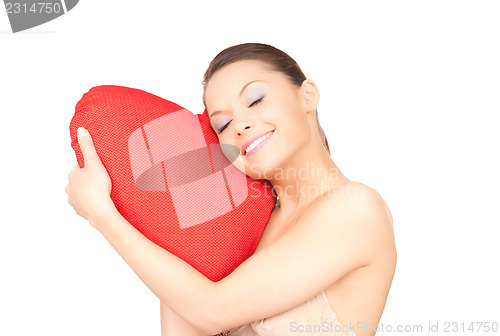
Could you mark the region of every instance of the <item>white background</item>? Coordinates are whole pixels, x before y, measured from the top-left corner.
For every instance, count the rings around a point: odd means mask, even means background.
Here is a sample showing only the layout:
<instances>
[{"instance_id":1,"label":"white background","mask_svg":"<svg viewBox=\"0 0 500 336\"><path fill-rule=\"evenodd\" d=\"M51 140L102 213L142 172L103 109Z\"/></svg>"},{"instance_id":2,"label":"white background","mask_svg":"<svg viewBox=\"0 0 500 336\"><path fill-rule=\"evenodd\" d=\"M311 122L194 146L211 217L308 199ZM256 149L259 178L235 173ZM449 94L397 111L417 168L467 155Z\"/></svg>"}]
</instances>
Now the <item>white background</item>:
<instances>
[{"instance_id":1,"label":"white background","mask_svg":"<svg viewBox=\"0 0 500 336\"><path fill-rule=\"evenodd\" d=\"M227 46L247 42L269 43L291 55L320 89L319 119L327 135L334 161L349 178L366 184L379 191L393 213L399 262L382 319L383 325L424 325L437 322L442 332L445 322L500 321L499 290L500 161L499 157L500 71L500 4L496 1L259 1L110 1L82 0L71 12L55 20L24 32L12 34L6 13L0 13L0 172L2 177L0 211L0 335L160 335L159 302L98 231L76 214L66 200L67 175L77 162L69 138L69 123L78 99L93 86L109 84L139 88L175 102L197 114L203 112L201 77L212 58ZM376 335L424 335L432 333L391 331Z\"/></svg>"}]
</instances>

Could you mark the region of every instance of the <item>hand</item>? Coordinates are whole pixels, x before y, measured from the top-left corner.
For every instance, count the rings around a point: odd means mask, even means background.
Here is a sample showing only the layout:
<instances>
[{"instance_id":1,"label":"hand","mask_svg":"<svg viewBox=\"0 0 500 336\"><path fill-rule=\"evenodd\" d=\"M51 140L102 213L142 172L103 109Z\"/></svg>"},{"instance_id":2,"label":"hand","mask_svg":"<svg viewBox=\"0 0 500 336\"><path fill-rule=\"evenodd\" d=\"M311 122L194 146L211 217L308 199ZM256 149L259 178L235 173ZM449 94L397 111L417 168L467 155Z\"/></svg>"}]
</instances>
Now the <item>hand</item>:
<instances>
[{"instance_id":1,"label":"hand","mask_svg":"<svg viewBox=\"0 0 500 336\"><path fill-rule=\"evenodd\" d=\"M92 226L98 229L96 219L103 215L115 207L110 197L111 189L111 180L96 151L91 137L88 131L81 126L78 130L78 142L84 158L85 168L79 168L78 164L68 173L69 182L65 190L68 195L68 203L73 207L77 214L88 220Z\"/></svg>"}]
</instances>

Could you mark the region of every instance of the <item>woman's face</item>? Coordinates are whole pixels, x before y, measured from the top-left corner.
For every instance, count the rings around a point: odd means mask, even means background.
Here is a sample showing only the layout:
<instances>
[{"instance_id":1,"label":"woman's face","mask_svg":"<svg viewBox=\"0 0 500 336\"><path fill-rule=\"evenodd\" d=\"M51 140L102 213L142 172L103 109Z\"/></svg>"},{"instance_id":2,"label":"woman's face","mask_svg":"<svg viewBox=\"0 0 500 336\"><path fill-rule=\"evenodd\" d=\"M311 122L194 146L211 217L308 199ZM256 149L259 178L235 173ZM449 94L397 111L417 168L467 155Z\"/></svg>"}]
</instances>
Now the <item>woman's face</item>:
<instances>
[{"instance_id":1,"label":"woman's face","mask_svg":"<svg viewBox=\"0 0 500 336\"><path fill-rule=\"evenodd\" d=\"M205 103L211 125L217 135L225 156L241 171L251 177L258 179L268 179L272 169L282 167L290 157L310 140L310 128L308 124L312 120L305 111L312 108L305 103L307 94L305 86L297 87L282 73L269 70L266 64L260 61L252 60L243 60L225 66L214 73L205 88ZM260 137L264 137L260 143L253 142Z\"/></svg>"}]
</instances>

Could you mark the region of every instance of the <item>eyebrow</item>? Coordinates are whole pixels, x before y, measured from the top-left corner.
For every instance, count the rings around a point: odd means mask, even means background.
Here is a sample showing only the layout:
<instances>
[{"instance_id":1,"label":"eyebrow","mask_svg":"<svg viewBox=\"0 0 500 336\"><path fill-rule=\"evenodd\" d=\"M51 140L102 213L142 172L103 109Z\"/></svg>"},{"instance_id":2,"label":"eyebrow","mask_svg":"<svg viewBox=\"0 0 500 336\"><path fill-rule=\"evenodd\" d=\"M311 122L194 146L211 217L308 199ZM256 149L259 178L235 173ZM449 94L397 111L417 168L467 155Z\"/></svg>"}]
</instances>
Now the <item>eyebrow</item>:
<instances>
[{"instance_id":1,"label":"eyebrow","mask_svg":"<svg viewBox=\"0 0 500 336\"><path fill-rule=\"evenodd\" d=\"M256 82L263 82L267 83L266 81L262 80L254 80L245 84L242 88L239 94L239 97L241 97L241 96L245 90L248 86L250 84ZM209 118L210 118L216 114L221 112L223 112L219 110L217 111L216 111L210 115L209 114Z\"/></svg>"}]
</instances>

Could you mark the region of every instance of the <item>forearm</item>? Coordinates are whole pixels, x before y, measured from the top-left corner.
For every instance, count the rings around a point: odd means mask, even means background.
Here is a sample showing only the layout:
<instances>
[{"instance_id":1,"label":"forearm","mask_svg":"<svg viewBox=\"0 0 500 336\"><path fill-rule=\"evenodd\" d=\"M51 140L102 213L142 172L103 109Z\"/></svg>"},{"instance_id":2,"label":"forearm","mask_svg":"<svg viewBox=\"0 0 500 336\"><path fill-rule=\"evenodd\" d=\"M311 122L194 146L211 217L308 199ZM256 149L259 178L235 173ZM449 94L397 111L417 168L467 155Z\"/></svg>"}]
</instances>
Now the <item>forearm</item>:
<instances>
[{"instance_id":1,"label":"forearm","mask_svg":"<svg viewBox=\"0 0 500 336\"><path fill-rule=\"evenodd\" d=\"M161 331L161 336L180 336L178 335L187 336L211 336L199 330L189 324L169 308L164 303L160 302Z\"/></svg>"},{"instance_id":2,"label":"forearm","mask_svg":"<svg viewBox=\"0 0 500 336\"><path fill-rule=\"evenodd\" d=\"M172 310L189 324L203 331L212 330L217 312L214 308L216 304L216 283L211 281L186 262L150 241L129 223L114 207L113 211L109 211L95 219L95 225L112 246L153 293Z\"/></svg>"}]
</instances>

